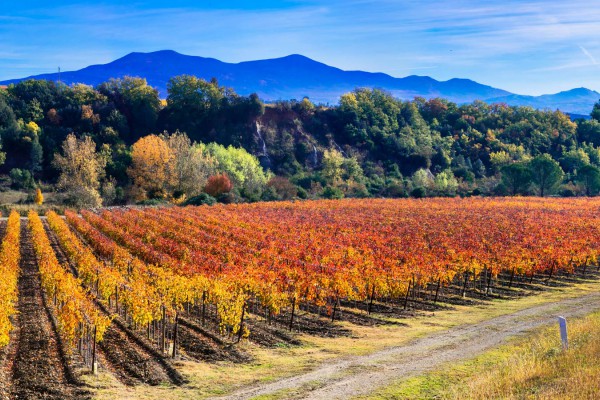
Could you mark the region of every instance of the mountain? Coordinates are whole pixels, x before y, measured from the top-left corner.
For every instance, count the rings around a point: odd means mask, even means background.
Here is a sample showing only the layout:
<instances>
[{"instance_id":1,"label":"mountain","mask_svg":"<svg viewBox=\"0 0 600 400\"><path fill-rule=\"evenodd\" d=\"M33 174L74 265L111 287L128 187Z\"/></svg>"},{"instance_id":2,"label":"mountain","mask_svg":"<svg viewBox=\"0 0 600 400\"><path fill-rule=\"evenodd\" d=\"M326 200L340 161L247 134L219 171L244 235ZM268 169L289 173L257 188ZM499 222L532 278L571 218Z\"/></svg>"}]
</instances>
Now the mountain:
<instances>
[{"instance_id":1,"label":"mountain","mask_svg":"<svg viewBox=\"0 0 600 400\"><path fill-rule=\"evenodd\" d=\"M584 88L578 88L553 94L537 96L528 96L512 94L511 95L487 99L488 102L496 102L505 103L511 105L530 106L539 109L559 109L574 114L589 116L594 104L600 100L600 93L595 91Z\"/></svg>"},{"instance_id":2,"label":"mountain","mask_svg":"<svg viewBox=\"0 0 600 400\"><path fill-rule=\"evenodd\" d=\"M359 87L382 88L403 99L412 99L416 96L430 98L439 96L458 103L467 103L478 99L490 102L503 102L513 105L530 105L537 108L557 108L570 113L589 115L594 103L600 98L599 93L583 88L551 95L537 96L523 96L465 79L453 79L446 81L439 81L426 76L411 76L396 78L386 74L360 71L345 71L297 54L279 58L235 63L227 63L216 59L185 55L169 50L147 53L134 52L107 64L94 65L75 71L61 73L60 80L68 84L83 83L94 86L111 78L130 76L145 77L150 85L158 89L161 97L166 97L168 80L174 76L184 74L196 75L205 79L217 78L221 84L232 87L237 93L244 95L256 92L264 101L309 98L314 102L336 104L340 95ZM57 81L60 77L56 72L0 82L4 85L27 79L45 79Z\"/></svg>"},{"instance_id":3,"label":"mountain","mask_svg":"<svg viewBox=\"0 0 600 400\"><path fill-rule=\"evenodd\" d=\"M337 103L340 95L359 87L383 88L404 99L411 99L416 96L433 97L444 97L457 102L469 102L476 99L505 96L512 94L506 91L479 84L470 80L454 79L443 82L425 76L410 76L403 78L396 78L386 74L357 71L345 71L313 60L301 55L290 55L282 58L234 63L227 63L211 58L183 55L173 51L167 50L148 53L132 53L107 64L89 66L80 70L61 73L60 79L67 84L78 83L96 85L109 79L122 77L127 75L145 77L152 86L157 88L164 98L167 93L167 83L171 77L183 74L191 74L208 80L216 76L221 84L234 88L237 93L244 95L256 93L264 100L269 101L294 98L299 99L307 96L316 103ZM51 73L0 82L0 86L28 79L36 79L59 80L58 73Z\"/></svg>"}]
</instances>

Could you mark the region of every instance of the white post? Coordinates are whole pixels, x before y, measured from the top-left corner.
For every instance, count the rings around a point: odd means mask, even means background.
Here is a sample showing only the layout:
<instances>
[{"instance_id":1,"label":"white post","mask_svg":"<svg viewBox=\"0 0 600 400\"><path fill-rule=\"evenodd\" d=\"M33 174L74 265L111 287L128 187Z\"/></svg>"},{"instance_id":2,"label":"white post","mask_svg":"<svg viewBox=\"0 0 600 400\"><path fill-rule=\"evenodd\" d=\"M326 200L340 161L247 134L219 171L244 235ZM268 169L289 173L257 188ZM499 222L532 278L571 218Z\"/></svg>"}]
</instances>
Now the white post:
<instances>
[{"instance_id":1,"label":"white post","mask_svg":"<svg viewBox=\"0 0 600 400\"><path fill-rule=\"evenodd\" d=\"M565 318L563 317L558 317L559 324L560 334L563 350L567 350L568 348L568 341L567 326L567 322Z\"/></svg>"}]
</instances>

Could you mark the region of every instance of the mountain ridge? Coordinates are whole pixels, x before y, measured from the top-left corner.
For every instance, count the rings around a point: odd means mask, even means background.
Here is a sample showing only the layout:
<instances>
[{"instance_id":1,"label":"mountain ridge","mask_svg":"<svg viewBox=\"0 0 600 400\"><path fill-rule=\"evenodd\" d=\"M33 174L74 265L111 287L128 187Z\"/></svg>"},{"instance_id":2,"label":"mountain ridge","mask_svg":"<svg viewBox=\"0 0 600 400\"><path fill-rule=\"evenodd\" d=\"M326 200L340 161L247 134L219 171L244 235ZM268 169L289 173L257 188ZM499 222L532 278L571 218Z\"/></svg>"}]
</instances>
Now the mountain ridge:
<instances>
[{"instance_id":1,"label":"mountain ridge","mask_svg":"<svg viewBox=\"0 0 600 400\"><path fill-rule=\"evenodd\" d=\"M410 100L418 96L427 98L442 97L457 103L467 103L476 100L505 103L511 105L527 105L537 108L559 109L565 112L586 115L590 113L594 103L600 99L600 93L584 88L578 88L553 94L538 96L519 95L465 78L453 78L442 82L428 76L411 75L399 78L381 72L349 71L325 64L300 54L292 54L278 58L230 63L213 58L187 55L171 50L160 50L153 52L132 52L107 64L96 64L74 71L68 71L60 73L60 80L67 84L82 83L95 86L112 78L121 78L125 76L138 76L146 78L149 84L157 89L162 97L166 97L168 80L174 76L185 74L194 75L208 80L214 77L222 84L231 87L242 96L256 93L265 101L300 99L306 96L316 103L336 104L340 95L358 87L377 88L383 89L402 99ZM59 80L58 72L1 81L0 86L29 79Z\"/></svg>"}]
</instances>

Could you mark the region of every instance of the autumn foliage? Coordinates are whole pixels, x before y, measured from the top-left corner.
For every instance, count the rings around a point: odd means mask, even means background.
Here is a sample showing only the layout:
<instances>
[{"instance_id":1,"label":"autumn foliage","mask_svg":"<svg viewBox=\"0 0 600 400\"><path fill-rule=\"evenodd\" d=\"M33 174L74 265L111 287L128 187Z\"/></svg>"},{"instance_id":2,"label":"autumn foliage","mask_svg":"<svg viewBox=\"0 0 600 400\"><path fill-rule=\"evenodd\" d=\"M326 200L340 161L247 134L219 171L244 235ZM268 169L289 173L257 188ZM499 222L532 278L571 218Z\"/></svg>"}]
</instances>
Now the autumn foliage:
<instances>
[{"instance_id":1,"label":"autumn foliage","mask_svg":"<svg viewBox=\"0 0 600 400\"><path fill-rule=\"evenodd\" d=\"M216 198L217 197L223 194L228 193L233 189L233 185L229 177L225 174L219 174L210 177L204 189L206 193Z\"/></svg>"},{"instance_id":2,"label":"autumn foliage","mask_svg":"<svg viewBox=\"0 0 600 400\"><path fill-rule=\"evenodd\" d=\"M68 266L64 266L59 263L45 231L40 217L31 210L29 214L29 228L31 229L33 245L40 272L42 287L48 299L52 299L52 308L57 321L58 329L62 337L72 346L92 329L96 332L96 341L101 341L104 333L110 324L110 318L102 315L95 306L92 298L88 291L83 288L80 280L67 270Z\"/></svg>"},{"instance_id":3,"label":"autumn foliage","mask_svg":"<svg viewBox=\"0 0 600 400\"><path fill-rule=\"evenodd\" d=\"M17 286L19 273L20 251L20 217L18 213L13 211L8 218L7 229L0 250L0 349L9 343L9 336L13 326L10 318L16 313L16 305L18 298L18 288Z\"/></svg>"},{"instance_id":4,"label":"autumn foliage","mask_svg":"<svg viewBox=\"0 0 600 400\"><path fill-rule=\"evenodd\" d=\"M40 189L38 188L37 187L34 202L38 205L42 205L44 201L44 198L42 193Z\"/></svg>"},{"instance_id":5,"label":"autumn foliage","mask_svg":"<svg viewBox=\"0 0 600 400\"><path fill-rule=\"evenodd\" d=\"M114 259L113 265L119 265L119 256L126 260L127 270L122 270L129 287L137 285L148 301L139 305L139 320L146 322L161 318L159 310L165 310L169 318L190 305L204 306L209 304L216 310L221 330L242 336L249 333L243 319L250 303L272 315L304 305L325 307L333 318L342 300L371 301L375 298L402 300L412 289L461 284L476 280L490 286L501 273L520 277L544 274L549 278L560 271L571 271L597 262L600 232L600 201L591 199L564 200L562 199L515 199L364 200L261 203L242 205L156 209L123 209L94 213L83 211L81 217L67 212L68 222L90 242L99 253Z\"/></svg>"}]
</instances>

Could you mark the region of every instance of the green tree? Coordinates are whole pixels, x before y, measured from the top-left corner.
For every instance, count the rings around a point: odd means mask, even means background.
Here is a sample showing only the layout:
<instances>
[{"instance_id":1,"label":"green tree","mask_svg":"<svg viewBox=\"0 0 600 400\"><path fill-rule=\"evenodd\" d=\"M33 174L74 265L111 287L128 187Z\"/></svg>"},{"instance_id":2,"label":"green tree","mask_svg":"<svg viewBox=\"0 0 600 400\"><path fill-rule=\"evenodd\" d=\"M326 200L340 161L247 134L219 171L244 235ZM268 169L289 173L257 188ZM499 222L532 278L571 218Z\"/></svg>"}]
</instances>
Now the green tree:
<instances>
[{"instance_id":1,"label":"green tree","mask_svg":"<svg viewBox=\"0 0 600 400\"><path fill-rule=\"evenodd\" d=\"M452 171L448 169L437 174L434 179L434 187L437 194L441 195L454 196L458 188L458 182Z\"/></svg>"},{"instance_id":2,"label":"green tree","mask_svg":"<svg viewBox=\"0 0 600 400\"><path fill-rule=\"evenodd\" d=\"M39 139L39 135L36 134L33 139L31 145L31 171L34 176L39 174L42 172L43 154L43 149L40 143Z\"/></svg>"},{"instance_id":3,"label":"green tree","mask_svg":"<svg viewBox=\"0 0 600 400\"><path fill-rule=\"evenodd\" d=\"M576 179L578 184L583 187L587 196L596 195L600 190L600 170L598 167L591 165L586 165L578 170Z\"/></svg>"},{"instance_id":4,"label":"green tree","mask_svg":"<svg viewBox=\"0 0 600 400\"><path fill-rule=\"evenodd\" d=\"M129 127L130 137L126 138L128 143L132 143L141 137L145 136L156 130L156 126L161 105L161 102L157 90L147 84L146 78L125 77L121 79L113 79L100 85L97 90L114 103L118 110L126 119Z\"/></svg>"},{"instance_id":5,"label":"green tree","mask_svg":"<svg viewBox=\"0 0 600 400\"><path fill-rule=\"evenodd\" d=\"M335 186L339 185L341 183L343 172L344 159L343 155L339 151L335 149L325 150L323 155L322 162L321 176L323 177L328 184Z\"/></svg>"},{"instance_id":6,"label":"green tree","mask_svg":"<svg viewBox=\"0 0 600 400\"><path fill-rule=\"evenodd\" d=\"M189 198L200 194L208 179L214 172L216 168L216 161L188 138L186 134L177 132L171 135L165 135L161 136L170 149L173 156L171 160L171 166L170 171L174 175L172 180L173 184L171 191L176 199L184 195Z\"/></svg>"},{"instance_id":7,"label":"green tree","mask_svg":"<svg viewBox=\"0 0 600 400\"><path fill-rule=\"evenodd\" d=\"M501 178L502 182L507 188L510 194L513 196L520 194L526 194L526 193L530 186L532 181L531 170L523 163L515 163L502 167L501 172L502 177Z\"/></svg>"},{"instance_id":8,"label":"green tree","mask_svg":"<svg viewBox=\"0 0 600 400\"><path fill-rule=\"evenodd\" d=\"M598 121L600 122L600 101L596 103L595 104L592 111L591 116L593 120Z\"/></svg>"},{"instance_id":9,"label":"green tree","mask_svg":"<svg viewBox=\"0 0 600 400\"><path fill-rule=\"evenodd\" d=\"M584 166L590 163L590 157L583 149L579 148L580 149L574 149L564 153L560 160L560 164L565 172L574 173Z\"/></svg>"},{"instance_id":10,"label":"green tree","mask_svg":"<svg viewBox=\"0 0 600 400\"><path fill-rule=\"evenodd\" d=\"M548 194L554 193L564 178L564 173L559 164L548 154L543 154L532 159L529 163L529 168L531 172L531 177L533 182L538 188L540 196L543 197Z\"/></svg>"},{"instance_id":11,"label":"green tree","mask_svg":"<svg viewBox=\"0 0 600 400\"><path fill-rule=\"evenodd\" d=\"M257 157L249 153L244 149L231 146L226 147L215 143L211 143L207 145L201 144L199 145L203 153L213 158L216 162L216 168L218 172L227 174L233 184L234 188L238 189L241 195L251 200L259 200L270 177L262 168Z\"/></svg>"}]
</instances>

